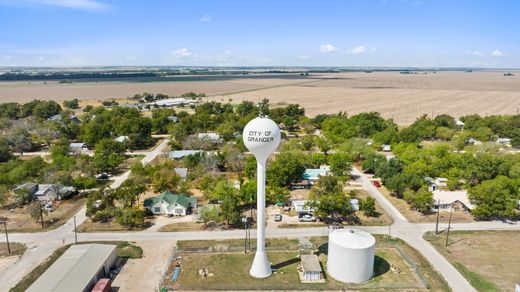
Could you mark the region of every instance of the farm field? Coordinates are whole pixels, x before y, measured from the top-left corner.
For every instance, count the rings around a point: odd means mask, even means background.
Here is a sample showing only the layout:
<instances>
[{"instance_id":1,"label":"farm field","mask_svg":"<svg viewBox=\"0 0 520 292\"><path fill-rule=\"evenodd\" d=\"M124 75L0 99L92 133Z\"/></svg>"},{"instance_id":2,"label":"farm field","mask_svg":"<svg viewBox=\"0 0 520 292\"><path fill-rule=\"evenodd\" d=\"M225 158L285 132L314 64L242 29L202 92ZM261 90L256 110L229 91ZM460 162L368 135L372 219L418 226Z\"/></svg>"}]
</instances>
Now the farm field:
<instances>
[{"instance_id":1,"label":"farm field","mask_svg":"<svg viewBox=\"0 0 520 292\"><path fill-rule=\"evenodd\" d=\"M478 291L513 291L516 283L520 281L520 232L516 231L451 231L450 235L448 247L445 247L446 234L442 232L439 236L435 236L431 233L426 233L425 238L459 270L470 282Z\"/></svg>"},{"instance_id":2,"label":"farm field","mask_svg":"<svg viewBox=\"0 0 520 292\"><path fill-rule=\"evenodd\" d=\"M423 114L434 115L445 113L458 116L476 113L483 115L517 113L520 108L520 73L513 76L503 76L504 72L490 71L460 72L441 71L436 73L401 74L397 72L381 72L317 73L302 77L297 74L230 76L189 76L162 78L150 78L109 81L76 81L72 83L60 83L56 81L12 81L0 82L0 102L16 101L25 102L35 99L46 99L63 100L77 98L88 104L97 104L96 101L109 98L124 99L137 93L145 92L178 95L188 92L206 93L212 100L237 103L243 100L259 101L267 97L272 104L297 103L304 107L307 115L328 114L344 111L350 114L371 111L378 111L386 118L393 118L399 124L405 125L413 122L415 118Z\"/></svg>"}]
</instances>

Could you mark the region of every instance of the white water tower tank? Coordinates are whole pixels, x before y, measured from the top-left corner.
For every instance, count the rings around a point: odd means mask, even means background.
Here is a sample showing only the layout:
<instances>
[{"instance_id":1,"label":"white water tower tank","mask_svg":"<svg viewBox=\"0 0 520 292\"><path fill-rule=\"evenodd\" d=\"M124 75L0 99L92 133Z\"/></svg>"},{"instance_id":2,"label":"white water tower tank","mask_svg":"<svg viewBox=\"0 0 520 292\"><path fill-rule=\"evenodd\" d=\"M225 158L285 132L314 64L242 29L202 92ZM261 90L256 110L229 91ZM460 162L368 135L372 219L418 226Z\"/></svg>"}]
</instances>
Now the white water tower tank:
<instances>
[{"instance_id":1,"label":"white water tower tank","mask_svg":"<svg viewBox=\"0 0 520 292\"><path fill-rule=\"evenodd\" d=\"M348 283L360 283L368 281L373 277L374 269L375 245L375 238L370 234L364 231L356 229L334 229L329 235L328 250L327 271L330 276L338 281Z\"/></svg>"}]
</instances>

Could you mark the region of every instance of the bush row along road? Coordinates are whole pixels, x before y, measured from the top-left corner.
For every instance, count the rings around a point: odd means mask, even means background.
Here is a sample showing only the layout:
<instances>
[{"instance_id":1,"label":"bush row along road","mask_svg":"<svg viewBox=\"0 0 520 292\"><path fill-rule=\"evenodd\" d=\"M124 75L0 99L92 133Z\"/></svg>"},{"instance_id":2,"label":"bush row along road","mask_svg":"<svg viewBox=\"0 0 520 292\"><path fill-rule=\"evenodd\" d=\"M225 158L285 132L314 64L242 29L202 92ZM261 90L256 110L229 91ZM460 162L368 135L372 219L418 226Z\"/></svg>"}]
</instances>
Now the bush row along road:
<instances>
[{"instance_id":1,"label":"bush row along road","mask_svg":"<svg viewBox=\"0 0 520 292\"><path fill-rule=\"evenodd\" d=\"M353 173L361 184L377 201L394 220L392 226L365 226L355 227L374 234L389 234L403 240L420 252L446 280L453 291L469 292L475 290L465 278L431 245L423 239L424 232L435 230L435 224L429 223L425 224L411 223L372 185L368 177L354 168ZM74 242L73 219L71 219L61 227L51 231L36 233L19 233L10 235L10 240L14 242L20 242L27 245L27 252L15 263L4 270L0 276L0 291L7 291L22 279L29 272L49 256L61 245ZM159 232L148 230L137 232L93 233L78 233L78 241L108 241L112 240L145 241L220 239L236 239L243 238L243 230L174 232ZM285 229L266 228L266 236L272 238L280 237L297 238L311 236L328 236L328 228L322 227ZM485 222L463 223L452 224L452 229L459 230L520 230L520 225L507 224L497 221ZM163 140L154 150L147 153L142 160L143 165L148 163L161 154L167 145L167 140ZM116 188L129 177L129 171L117 177L110 187ZM86 220L85 207L76 214L77 225ZM441 229L446 228L446 224L442 224ZM253 236L257 233L252 231ZM1 242L6 240L2 237Z\"/></svg>"}]
</instances>

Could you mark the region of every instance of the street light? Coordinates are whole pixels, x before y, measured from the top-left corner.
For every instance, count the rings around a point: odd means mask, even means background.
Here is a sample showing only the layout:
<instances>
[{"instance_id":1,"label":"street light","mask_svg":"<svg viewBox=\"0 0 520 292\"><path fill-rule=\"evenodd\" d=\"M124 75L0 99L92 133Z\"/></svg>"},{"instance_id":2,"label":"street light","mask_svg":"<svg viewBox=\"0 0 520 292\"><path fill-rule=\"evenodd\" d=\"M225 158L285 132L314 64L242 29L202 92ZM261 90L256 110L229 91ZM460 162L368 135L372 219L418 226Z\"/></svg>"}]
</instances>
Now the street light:
<instances>
[{"instance_id":1,"label":"street light","mask_svg":"<svg viewBox=\"0 0 520 292\"><path fill-rule=\"evenodd\" d=\"M4 226L6 241L9 255L11 252L10 245L8 235L6 223L8 219L9 218L4 217L0 217L0 219L2 222Z\"/></svg>"}]
</instances>

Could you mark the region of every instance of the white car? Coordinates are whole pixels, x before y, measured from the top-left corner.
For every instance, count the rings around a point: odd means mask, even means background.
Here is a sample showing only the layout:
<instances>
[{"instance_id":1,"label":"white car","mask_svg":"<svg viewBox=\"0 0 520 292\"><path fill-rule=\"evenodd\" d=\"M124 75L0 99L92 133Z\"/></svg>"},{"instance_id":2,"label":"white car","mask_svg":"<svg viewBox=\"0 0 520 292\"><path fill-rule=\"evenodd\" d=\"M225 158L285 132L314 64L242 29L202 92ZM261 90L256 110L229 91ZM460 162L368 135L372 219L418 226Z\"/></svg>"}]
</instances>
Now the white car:
<instances>
[{"instance_id":1,"label":"white car","mask_svg":"<svg viewBox=\"0 0 520 292\"><path fill-rule=\"evenodd\" d=\"M306 214L307 215L300 216L299 219L300 222L316 222L316 218L313 216Z\"/></svg>"}]
</instances>

